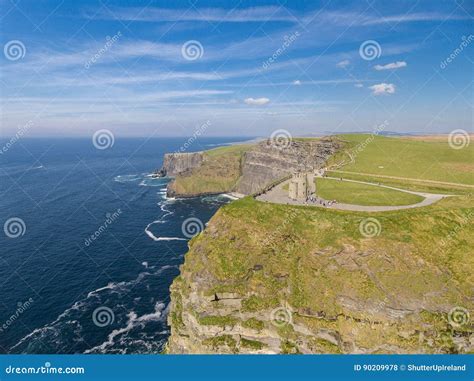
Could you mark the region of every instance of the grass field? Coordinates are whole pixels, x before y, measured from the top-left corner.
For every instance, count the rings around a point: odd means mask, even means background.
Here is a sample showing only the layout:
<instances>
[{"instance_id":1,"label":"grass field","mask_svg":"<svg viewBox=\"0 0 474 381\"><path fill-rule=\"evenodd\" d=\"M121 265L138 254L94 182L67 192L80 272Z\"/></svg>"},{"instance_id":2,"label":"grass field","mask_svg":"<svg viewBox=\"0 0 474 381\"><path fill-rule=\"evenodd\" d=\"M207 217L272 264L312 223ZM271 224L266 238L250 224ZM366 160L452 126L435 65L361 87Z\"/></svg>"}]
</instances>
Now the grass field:
<instances>
[{"instance_id":1,"label":"grass field","mask_svg":"<svg viewBox=\"0 0 474 381\"><path fill-rule=\"evenodd\" d=\"M218 193L232 191L240 175L240 168L242 156L245 151L249 149L250 145L231 145L206 151L202 165L185 175L178 175L170 187L179 195L191 195L205 193Z\"/></svg>"},{"instance_id":2,"label":"grass field","mask_svg":"<svg viewBox=\"0 0 474 381\"><path fill-rule=\"evenodd\" d=\"M335 200L340 203L344 203L362 205L371 205L375 206L384 205L406 205L413 204L423 201L422 197L415 195L394 190L376 186L329 179L317 178L316 183L317 195L326 200Z\"/></svg>"},{"instance_id":3,"label":"grass field","mask_svg":"<svg viewBox=\"0 0 474 381\"><path fill-rule=\"evenodd\" d=\"M411 138L375 136L366 134L339 135L346 145L345 150L351 153L355 160L339 169L355 173L363 173L362 178L372 175L381 175L464 184L474 185L474 145L472 144L460 149L452 149L447 140L422 138L416 139ZM348 161L348 155L341 152L331 159L332 164L343 160ZM448 189L451 186L440 186ZM404 181L391 181L395 183Z\"/></svg>"},{"instance_id":4,"label":"grass field","mask_svg":"<svg viewBox=\"0 0 474 381\"><path fill-rule=\"evenodd\" d=\"M242 297L242 308L234 313L196 304L186 307L185 313L206 316L211 325L244 326L247 322L241 318L241 313L249 314L268 330L274 330L274 334L282 338L282 342L291 344L293 353L307 339L301 331L336 330L342 341L354 342L358 348L378 348L383 353L391 352L393 348L406 353L451 353L455 350L453 329L448 323L447 312L457 305L472 311L472 297L474 256L472 250L474 239L472 219L474 215L473 198L468 196L443 200L436 204L425 208L370 214L371 220L376 220L379 227L376 237L368 238L362 235L360 227L367 218L367 213L337 211L328 209L261 203L249 197L229 204L219 210L203 233L192 240L181 275L172 286L173 301L189 301L190 279L206 279L199 282L199 292L211 298L216 292L232 292ZM293 323L302 327L297 331L287 325L283 329L275 328L271 321L271 311L280 306L291 306ZM305 344L315 352L337 353L341 348L322 340ZM457 336L472 334L472 326L457 327ZM390 315L396 311L409 311L402 320ZM175 308L172 315L179 323L183 309ZM214 323L209 316L216 316ZM258 264L262 270L254 270ZM319 318L308 316L318 314Z\"/></svg>"},{"instance_id":5,"label":"grass field","mask_svg":"<svg viewBox=\"0 0 474 381\"><path fill-rule=\"evenodd\" d=\"M455 353L473 350L458 345L461 339L466 344L474 332L472 324L454 325L449 323L450 310L460 308L470 312L474 308L472 293L474 282L474 234L472 221L474 217L474 198L469 188L437 183L421 183L420 179L464 185L474 185L474 153L472 145L459 150L452 149L443 139L414 139L361 135L341 135L355 160L339 169L351 172L333 176L349 178L435 193L459 194L422 208L369 213L266 203L247 197L221 207L201 234L192 239L180 276L175 280L171 289L174 306L170 315L173 322L172 335L182 338L187 334L193 342L200 341L188 333L200 331L183 329L189 316L193 316L203 326L216 328L211 339L202 343L209 351L240 352L247 344L259 349L269 343L260 342L260 332L267 330L266 337L281 338L281 353L311 352L316 353L339 353L353 350L344 346L348 343L379 353ZM342 203L366 205L396 205L411 204L421 201L418 196L374 186L327 179L317 179L317 194L326 199L335 199ZM230 293L240 300L241 309L221 308L209 302L215 293ZM292 324L276 328L271 313L283 306L289 310ZM311 337L307 332L336 332L339 340L325 340L318 336ZM252 331L243 343L235 339L242 335L242 327ZM339 153L331 159L334 164L349 157L346 153ZM410 178L415 180L381 178L376 175Z\"/></svg>"}]
</instances>

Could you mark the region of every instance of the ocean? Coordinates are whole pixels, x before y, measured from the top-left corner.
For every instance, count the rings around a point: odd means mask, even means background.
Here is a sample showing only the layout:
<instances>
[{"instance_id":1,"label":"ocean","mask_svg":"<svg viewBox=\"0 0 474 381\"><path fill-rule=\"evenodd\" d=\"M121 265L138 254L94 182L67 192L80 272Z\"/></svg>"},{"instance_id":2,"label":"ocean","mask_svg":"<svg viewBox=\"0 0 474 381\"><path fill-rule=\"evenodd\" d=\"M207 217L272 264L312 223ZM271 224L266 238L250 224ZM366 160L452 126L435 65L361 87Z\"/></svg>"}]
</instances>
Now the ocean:
<instances>
[{"instance_id":1,"label":"ocean","mask_svg":"<svg viewBox=\"0 0 474 381\"><path fill-rule=\"evenodd\" d=\"M207 222L221 205L230 201L224 196L203 197L188 199L166 199L167 178L153 179L149 173L160 167L165 153L177 151L188 141L184 138L162 138L158 139L116 138L108 149L97 149L90 139L21 139L11 144L1 140L0 169L0 263L0 353L160 353L170 333L166 320L170 285L179 272L179 265L183 263L189 237ZM189 145L187 152L211 148L242 140L238 138L200 138ZM188 228L181 228L186 220Z\"/></svg>"}]
</instances>

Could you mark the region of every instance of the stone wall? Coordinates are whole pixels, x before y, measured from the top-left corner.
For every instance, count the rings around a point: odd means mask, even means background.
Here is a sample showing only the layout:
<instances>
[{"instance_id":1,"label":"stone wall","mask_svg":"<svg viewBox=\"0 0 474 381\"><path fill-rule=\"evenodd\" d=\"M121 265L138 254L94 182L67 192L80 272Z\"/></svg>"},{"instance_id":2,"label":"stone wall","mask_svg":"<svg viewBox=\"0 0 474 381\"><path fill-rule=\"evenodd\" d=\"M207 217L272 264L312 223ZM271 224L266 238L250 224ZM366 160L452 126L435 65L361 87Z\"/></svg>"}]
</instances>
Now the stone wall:
<instances>
[{"instance_id":1,"label":"stone wall","mask_svg":"<svg viewBox=\"0 0 474 381\"><path fill-rule=\"evenodd\" d=\"M257 192L271 183L296 171L301 171L308 172L322 167L330 155L334 154L339 147L339 143L335 139L327 138L319 140L304 140L292 141L288 147L282 148L277 147L269 141L259 143L256 147L245 154L242 169L242 176L236 190L240 193L247 194L252 194Z\"/></svg>"}]
</instances>

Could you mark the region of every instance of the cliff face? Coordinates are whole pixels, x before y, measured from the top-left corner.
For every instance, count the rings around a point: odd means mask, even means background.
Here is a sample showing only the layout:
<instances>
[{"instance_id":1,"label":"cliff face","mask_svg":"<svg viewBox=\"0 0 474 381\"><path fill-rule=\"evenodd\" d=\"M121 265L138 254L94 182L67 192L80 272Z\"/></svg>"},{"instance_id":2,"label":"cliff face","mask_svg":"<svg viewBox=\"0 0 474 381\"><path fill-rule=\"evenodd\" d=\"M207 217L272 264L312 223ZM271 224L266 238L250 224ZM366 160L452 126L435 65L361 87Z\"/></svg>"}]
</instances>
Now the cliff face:
<instances>
[{"instance_id":1,"label":"cliff face","mask_svg":"<svg viewBox=\"0 0 474 381\"><path fill-rule=\"evenodd\" d=\"M439 251L439 242L432 233L448 234L461 223L463 217L453 209L469 207L472 211L472 201L446 199L437 206L415 212L399 211L381 216L374 214L383 224L381 235L365 239L358 230L364 215L350 212L335 213L322 209L260 203L249 197L232 203L220 209L203 232L192 240L181 273L171 287L171 307L169 317L171 332L168 347L169 353L464 353L474 350L474 328L467 312L473 308L472 295L473 279L469 269L474 268L474 257L468 247L474 246L474 236L471 224L457 230L459 242L466 242L466 247L454 246Z\"/></svg>"},{"instance_id":2,"label":"cliff face","mask_svg":"<svg viewBox=\"0 0 474 381\"><path fill-rule=\"evenodd\" d=\"M199 167L203 161L204 152L194 152L192 153L169 153L164 155L164 160L162 168L160 172L164 175L173 177L191 170L194 168Z\"/></svg>"},{"instance_id":3,"label":"cliff face","mask_svg":"<svg viewBox=\"0 0 474 381\"><path fill-rule=\"evenodd\" d=\"M334 138L310 139L289 141L285 147L279 147L270 141L265 141L253 146L238 146L222 147L216 150L192 153L165 154L164 163L160 174L177 178L168 184L168 195L184 197L205 194L235 191L246 195L255 193L276 181L298 170L308 171L323 167L327 159L339 149L340 145L339 141Z\"/></svg>"},{"instance_id":4,"label":"cliff face","mask_svg":"<svg viewBox=\"0 0 474 381\"><path fill-rule=\"evenodd\" d=\"M328 157L335 153L340 145L337 140L328 138L319 140L296 140L288 142L288 146L283 147L279 147L269 141L261 142L253 149L245 153L242 169L242 176L237 187L238 192L244 194L252 194L261 190L271 183L284 177L298 170L309 171L323 167Z\"/></svg>"}]
</instances>

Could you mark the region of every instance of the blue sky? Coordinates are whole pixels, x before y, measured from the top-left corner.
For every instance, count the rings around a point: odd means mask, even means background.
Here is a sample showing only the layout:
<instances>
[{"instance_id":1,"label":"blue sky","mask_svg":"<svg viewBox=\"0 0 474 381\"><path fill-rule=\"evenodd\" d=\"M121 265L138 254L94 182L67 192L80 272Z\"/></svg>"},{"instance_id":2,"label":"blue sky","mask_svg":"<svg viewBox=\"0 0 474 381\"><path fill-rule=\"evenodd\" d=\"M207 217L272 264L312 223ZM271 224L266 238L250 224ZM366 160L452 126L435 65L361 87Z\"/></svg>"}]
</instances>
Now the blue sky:
<instances>
[{"instance_id":1,"label":"blue sky","mask_svg":"<svg viewBox=\"0 0 474 381\"><path fill-rule=\"evenodd\" d=\"M474 3L467 1L282 1L49 1L1 0L0 33L2 47L0 80L2 121L1 136L11 136L28 125L27 136L91 136L97 129L106 128L118 136L189 136L205 123L208 136L264 136L281 127L295 135L304 135L353 131L371 131L386 120L390 131L420 133L446 133L458 127L472 132L473 28Z\"/></svg>"}]
</instances>

